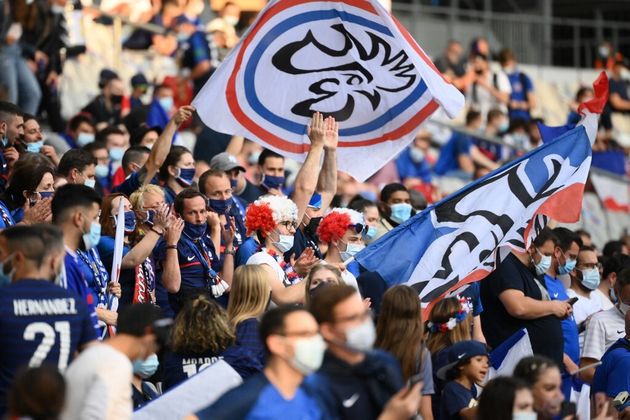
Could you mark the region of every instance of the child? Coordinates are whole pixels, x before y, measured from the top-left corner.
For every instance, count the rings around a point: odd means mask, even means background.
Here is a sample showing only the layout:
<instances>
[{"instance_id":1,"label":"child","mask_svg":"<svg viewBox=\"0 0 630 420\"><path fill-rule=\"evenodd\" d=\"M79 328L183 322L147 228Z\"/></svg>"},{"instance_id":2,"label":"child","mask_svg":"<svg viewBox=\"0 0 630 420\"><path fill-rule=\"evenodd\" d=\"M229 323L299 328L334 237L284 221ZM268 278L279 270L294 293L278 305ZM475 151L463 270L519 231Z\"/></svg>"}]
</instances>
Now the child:
<instances>
[{"instance_id":1,"label":"child","mask_svg":"<svg viewBox=\"0 0 630 420\"><path fill-rule=\"evenodd\" d=\"M488 354L485 344L471 340L457 342L448 349L448 364L439 369L437 373L438 378L449 381L443 387L440 408L440 420L453 420L474 418L477 394L475 384L480 383L484 380L488 370Z\"/></svg>"}]
</instances>

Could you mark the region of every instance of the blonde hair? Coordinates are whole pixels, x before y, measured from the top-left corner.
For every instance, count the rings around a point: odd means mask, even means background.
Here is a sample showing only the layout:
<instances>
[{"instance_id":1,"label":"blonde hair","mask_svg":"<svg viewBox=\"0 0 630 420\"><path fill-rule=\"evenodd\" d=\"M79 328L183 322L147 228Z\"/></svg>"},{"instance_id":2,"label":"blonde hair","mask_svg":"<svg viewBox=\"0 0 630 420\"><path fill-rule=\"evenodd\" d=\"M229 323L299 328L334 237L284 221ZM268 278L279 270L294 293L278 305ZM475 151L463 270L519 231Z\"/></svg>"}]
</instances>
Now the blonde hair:
<instances>
[{"instance_id":1,"label":"blonde hair","mask_svg":"<svg viewBox=\"0 0 630 420\"><path fill-rule=\"evenodd\" d=\"M344 283L342 279L341 272L338 268L329 264L318 264L313 267L309 272L305 280L305 306L308 307L310 306L310 289L312 281L312 276L320 271L325 270L332 272L336 278L337 282L336 284L342 285Z\"/></svg>"},{"instance_id":2,"label":"blonde hair","mask_svg":"<svg viewBox=\"0 0 630 420\"><path fill-rule=\"evenodd\" d=\"M252 318L258 318L263 314L267 307L271 291L267 278L267 274L264 268L258 265L244 265L236 268L233 279L230 293L227 311L228 318L232 326L235 327L244 320Z\"/></svg>"},{"instance_id":3,"label":"blonde hair","mask_svg":"<svg viewBox=\"0 0 630 420\"><path fill-rule=\"evenodd\" d=\"M134 191L129 198L129 200L134 210L142 210L144 206L144 193L153 193L165 198L164 191L159 186L151 184L147 184Z\"/></svg>"},{"instance_id":4,"label":"blonde hair","mask_svg":"<svg viewBox=\"0 0 630 420\"><path fill-rule=\"evenodd\" d=\"M472 310L462 322L458 322L453 329L445 332L439 331L429 331L429 335L426 343L427 347L433 354L460 341L471 340ZM448 322L452 318L456 316L462 309L462 304L459 298L453 297L449 297L437 302L432 309L429 317L429 321L435 324L440 324Z\"/></svg>"}]
</instances>

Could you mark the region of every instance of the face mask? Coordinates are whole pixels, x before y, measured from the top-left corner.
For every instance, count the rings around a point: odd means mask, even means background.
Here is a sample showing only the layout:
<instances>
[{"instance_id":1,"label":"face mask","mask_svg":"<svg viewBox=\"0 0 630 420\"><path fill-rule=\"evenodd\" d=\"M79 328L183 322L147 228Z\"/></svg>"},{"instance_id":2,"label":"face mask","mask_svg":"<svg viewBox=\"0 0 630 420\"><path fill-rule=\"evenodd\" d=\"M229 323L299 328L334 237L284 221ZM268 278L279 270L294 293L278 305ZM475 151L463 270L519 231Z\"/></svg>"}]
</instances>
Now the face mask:
<instances>
[{"instance_id":1,"label":"face mask","mask_svg":"<svg viewBox=\"0 0 630 420\"><path fill-rule=\"evenodd\" d=\"M499 126L498 129L499 132L506 132L509 128L509 121L506 119L504 119Z\"/></svg>"},{"instance_id":2,"label":"face mask","mask_svg":"<svg viewBox=\"0 0 630 420\"><path fill-rule=\"evenodd\" d=\"M620 301L618 303L618 307L624 316L624 318L628 311L628 310L630 307L630 305L628 305Z\"/></svg>"},{"instance_id":3,"label":"face mask","mask_svg":"<svg viewBox=\"0 0 630 420\"><path fill-rule=\"evenodd\" d=\"M152 354L145 360L137 360L139 359L133 361L133 372L138 376L143 379L147 379L154 375L159 365L159 362L156 354Z\"/></svg>"},{"instance_id":4,"label":"face mask","mask_svg":"<svg viewBox=\"0 0 630 420\"><path fill-rule=\"evenodd\" d=\"M131 233L135 231L136 225L136 220L135 213L132 211L125 211L124 214L124 229L126 233ZM117 216L111 216L113 217L116 222L117 220Z\"/></svg>"},{"instance_id":5,"label":"face mask","mask_svg":"<svg viewBox=\"0 0 630 420\"><path fill-rule=\"evenodd\" d=\"M156 213L156 211L151 209L150 209L145 212L145 214L146 214L144 223L148 224L149 226L153 226Z\"/></svg>"},{"instance_id":6,"label":"face mask","mask_svg":"<svg viewBox=\"0 0 630 420\"><path fill-rule=\"evenodd\" d=\"M306 226L304 230L312 234L315 234L320 223L322 219L322 217L314 217L310 218L309 222Z\"/></svg>"},{"instance_id":7,"label":"face mask","mask_svg":"<svg viewBox=\"0 0 630 420\"><path fill-rule=\"evenodd\" d=\"M595 290L599 286L600 282L600 276L598 268L591 268L593 269L580 270L582 274L582 278L581 283L584 287L590 290Z\"/></svg>"},{"instance_id":8,"label":"face mask","mask_svg":"<svg viewBox=\"0 0 630 420\"><path fill-rule=\"evenodd\" d=\"M238 24L239 20L239 18L237 17L228 15L223 17L224 20L228 25L235 26Z\"/></svg>"},{"instance_id":9,"label":"face mask","mask_svg":"<svg viewBox=\"0 0 630 420\"><path fill-rule=\"evenodd\" d=\"M173 107L174 103L174 101L173 97L163 97L158 100L159 103L163 110L167 113L169 113Z\"/></svg>"},{"instance_id":10,"label":"face mask","mask_svg":"<svg viewBox=\"0 0 630 420\"><path fill-rule=\"evenodd\" d=\"M98 222L94 221L90 224L90 228L88 232L83 234L82 238L85 246L86 250L89 250L95 247L99 243L101 235L101 226Z\"/></svg>"},{"instance_id":11,"label":"face mask","mask_svg":"<svg viewBox=\"0 0 630 420\"><path fill-rule=\"evenodd\" d=\"M399 203L390 205L391 212L391 216L390 216L392 220L398 223L403 223L411 217L411 213L412 207L409 203Z\"/></svg>"},{"instance_id":12,"label":"face mask","mask_svg":"<svg viewBox=\"0 0 630 420\"><path fill-rule=\"evenodd\" d=\"M183 233L187 235L190 239L196 240L200 239L202 236L206 234L207 228L207 223L196 224L188 222L185 222L184 225Z\"/></svg>"},{"instance_id":13,"label":"face mask","mask_svg":"<svg viewBox=\"0 0 630 420\"><path fill-rule=\"evenodd\" d=\"M178 168L178 176L177 174L176 178L178 181L186 186L188 186L192 185L194 176L195 174L195 169L193 168Z\"/></svg>"},{"instance_id":14,"label":"face mask","mask_svg":"<svg viewBox=\"0 0 630 420\"><path fill-rule=\"evenodd\" d=\"M122 102L123 96L121 95L111 95L110 98L112 104L116 105L120 105Z\"/></svg>"},{"instance_id":15,"label":"face mask","mask_svg":"<svg viewBox=\"0 0 630 420\"><path fill-rule=\"evenodd\" d=\"M567 274L574 270L577 261L575 260L567 260L565 264L561 266L558 267L558 274L563 275Z\"/></svg>"},{"instance_id":16,"label":"face mask","mask_svg":"<svg viewBox=\"0 0 630 420\"><path fill-rule=\"evenodd\" d=\"M361 244L358 244L346 243L346 250L341 252L340 253L341 258L344 262L350 259L356 255L359 252L365 248L365 246Z\"/></svg>"},{"instance_id":17,"label":"face mask","mask_svg":"<svg viewBox=\"0 0 630 420\"><path fill-rule=\"evenodd\" d=\"M358 352L366 352L372 349L374 343L376 338L376 334L374 324L371 319L368 319L361 324L355 327L349 328L346 332L346 344L349 349Z\"/></svg>"},{"instance_id":18,"label":"face mask","mask_svg":"<svg viewBox=\"0 0 630 420\"><path fill-rule=\"evenodd\" d=\"M606 58L604 57L608 57L610 53L610 51L608 47L599 47L598 51L600 56Z\"/></svg>"},{"instance_id":19,"label":"face mask","mask_svg":"<svg viewBox=\"0 0 630 420\"><path fill-rule=\"evenodd\" d=\"M279 234L279 239L277 242L273 242L273 245L282 253L284 253L288 251L293 248L294 240L294 236L292 235L285 235Z\"/></svg>"},{"instance_id":20,"label":"face mask","mask_svg":"<svg viewBox=\"0 0 630 420\"><path fill-rule=\"evenodd\" d=\"M612 302L617 303L618 301L618 299L615 292L614 288L611 288L609 294L610 298Z\"/></svg>"},{"instance_id":21,"label":"face mask","mask_svg":"<svg viewBox=\"0 0 630 420\"><path fill-rule=\"evenodd\" d=\"M536 412L530 411L532 412L517 412L513 413L513 420L537 420L537 416L538 416Z\"/></svg>"},{"instance_id":22,"label":"face mask","mask_svg":"<svg viewBox=\"0 0 630 420\"><path fill-rule=\"evenodd\" d=\"M92 143L95 139L95 135L91 133L88 133L82 132L78 134L77 138L77 142L80 147L83 147L88 144Z\"/></svg>"},{"instance_id":23,"label":"face mask","mask_svg":"<svg viewBox=\"0 0 630 420\"><path fill-rule=\"evenodd\" d=\"M625 68L620 71L620 77L625 80L630 80L630 70Z\"/></svg>"},{"instance_id":24,"label":"face mask","mask_svg":"<svg viewBox=\"0 0 630 420\"><path fill-rule=\"evenodd\" d=\"M63 14L65 11L65 7L57 4L53 4L52 6L51 4L51 9L50 9L53 14Z\"/></svg>"},{"instance_id":25,"label":"face mask","mask_svg":"<svg viewBox=\"0 0 630 420\"><path fill-rule=\"evenodd\" d=\"M114 147L109 150L109 154L110 158L114 161L121 161L123 157L125 152L125 148Z\"/></svg>"},{"instance_id":26,"label":"face mask","mask_svg":"<svg viewBox=\"0 0 630 420\"><path fill-rule=\"evenodd\" d=\"M551 266L552 258L551 256L546 256L537 251L541 256L541 261L537 264L535 264L535 270L537 275L541 275L547 272Z\"/></svg>"},{"instance_id":27,"label":"face mask","mask_svg":"<svg viewBox=\"0 0 630 420\"><path fill-rule=\"evenodd\" d=\"M96 183L96 180L93 178L88 178L84 181L84 185L90 188L94 188Z\"/></svg>"},{"instance_id":28,"label":"face mask","mask_svg":"<svg viewBox=\"0 0 630 420\"><path fill-rule=\"evenodd\" d=\"M95 173L97 178L104 178L108 177L109 173L109 169L108 165L101 164L97 164L95 168Z\"/></svg>"},{"instance_id":29,"label":"face mask","mask_svg":"<svg viewBox=\"0 0 630 420\"><path fill-rule=\"evenodd\" d=\"M41 200L45 199L49 199L50 198L54 195L54 191L43 191L38 193L40 197Z\"/></svg>"},{"instance_id":30,"label":"face mask","mask_svg":"<svg viewBox=\"0 0 630 420\"><path fill-rule=\"evenodd\" d=\"M369 226L367 231L365 235L365 238L369 240L375 237L377 233L377 228L373 226Z\"/></svg>"},{"instance_id":31,"label":"face mask","mask_svg":"<svg viewBox=\"0 0 630 420\"><path fill-rule=\"evenodd\" d=\"M26 143L26 148L27 152L34 153L39 153L42 148L44 144L43 140L31 143Z\"/></svg>"},{"instance_id":32,"label":"face mask","mask_svg":"<svg viewBox=\"0 0 630 420\"><path fill-rule=\"evenodd\" d=\"M11 266L8 273L6 271L7 267L12 259L13 255L11 255L4 260L0 262L0 287L3 287L7 285L11 284L13 276L16 270Z\"/></svg>"},{"instance_id":33,"label":"face mask","mask_svg":"<svg viewBox=\"0 0 630 420\"><path fill-rule=\"evenodd\" d=\"M225 200L215 199L210 199L208 200L210 208L219 214L227 214L227 213L231 208L232 204L232 200L230 199Z\"/></svg>"},{"instance_id":34,"label":"face mask","mask_svg":"<svg viewBox=\"0 0 630 420\"><path fill-rule=\"evenodd\" d=\"M275 176L263 175L262 184L267 190L272 189L281 189L285 181L285 177L281 176Z\"/></svg>"},{"instance_id":35,"label":"face mask","mask_svg":"<svg viewBox=\"0 0 630 420\"><path fill-rule=\"evenodd\" d=\"M411 160L416 163L419 163L423 161L425 156L424 151L414 146L411 146L409 150Z\"/></svg>"},{"instance_id":36,"label":"face mask","mask_svg":"<svg viewBox=\"0 0 630 420\"><path fill-rule=\"evenodd\" d=\"M308 375L318 370L321 366L326 348L326 344L321 335L318 334L309 338L299 339L295 341L293 358L289 360L290 364L304 375Z\"/></svg>"}]
</instances>

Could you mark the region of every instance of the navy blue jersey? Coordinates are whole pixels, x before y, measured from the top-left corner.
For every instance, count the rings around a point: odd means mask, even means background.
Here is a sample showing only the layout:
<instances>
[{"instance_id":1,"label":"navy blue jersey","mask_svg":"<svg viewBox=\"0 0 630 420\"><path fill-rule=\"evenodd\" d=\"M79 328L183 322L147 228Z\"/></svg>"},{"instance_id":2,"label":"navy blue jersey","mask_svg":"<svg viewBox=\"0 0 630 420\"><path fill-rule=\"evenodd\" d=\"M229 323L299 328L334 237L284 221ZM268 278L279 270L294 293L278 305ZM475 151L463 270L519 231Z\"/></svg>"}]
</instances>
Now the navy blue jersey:
<instances>
[{"instance_id":1,"label":"navy blue jersey","mask_svg":"<svg viewBox=\"0 0 630 420\"><path fill-rule=\"evenodd\" d=\"M1 201L0 202L0 229L2 229L15 225L15 223L10 211L6 205Z\"/></svg>"},{"instance_id":2,"label":"navy blue jersey","mask_svg":"<svg viewBox=\"0 0 630 420\"><path fill-rule=\"evenodd\" d=\"M64 288L80 296L87 305L92 320L92 324L96 332L100 337L101 329L98 323L98 318L95 311L96 303L93 296L88 289L87 282L83 274L81 269L78 255L66 251L64 262L64 267L61 285Z\"/></svg>"},{"instance_id":3,"label":"navy blue jersey","mask_svg":"<svg viewBox=\"0 0 630 420\"><path fill-rule=\"evenodd\" d=\"M62 371L66 368L79 347L97 338L87 306L83 298L48 281L40 280L20 280L3 288L0 297L0 416L6 411L6 394L17 370L23 366L37 367L45 363L54 365Z\"/></svg>"}]
</instances>

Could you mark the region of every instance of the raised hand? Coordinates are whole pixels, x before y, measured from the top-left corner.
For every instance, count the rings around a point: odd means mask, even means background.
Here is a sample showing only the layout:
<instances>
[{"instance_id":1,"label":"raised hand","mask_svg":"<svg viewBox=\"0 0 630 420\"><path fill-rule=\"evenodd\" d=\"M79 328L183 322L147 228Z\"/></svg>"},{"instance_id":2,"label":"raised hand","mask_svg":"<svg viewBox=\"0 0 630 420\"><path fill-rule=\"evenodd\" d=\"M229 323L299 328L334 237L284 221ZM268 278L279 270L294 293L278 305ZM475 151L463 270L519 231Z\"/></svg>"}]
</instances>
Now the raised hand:
<instances>
[{"instance_id":1,"label":"raised hand","mask_svg":"<svg viewBox=\"0 0 630 420\"><path fill-rule=\"evenodd\" d=\"M178 218L171 222L166 230L165 236L166 244L169 245L177 245L180 239L184 226L184 219Z\"/></svg>"},{"instance_id":2,"label":"raised hand","mask_svg":"<svg viewBox=\"0 0 630 420\"><path fill-rule=\"evenodd\" d=\"M165 231L169 222L170 217L169 216L170 212L168 204L164 203L156 209L156 213L154 221L154 226L159 230Z\"/></svg>"},{"instance_id":3,"label":"raised hand","mask_svg":"<svg viewBox=\"0 0 630 420\"><path fill-rule=\"evenodd\" d=\"M325 127L324 142L324 146L327 151L332 151L336 150L338 143L338 135L339 125L333 117L329 117L324 121Z\"/></svg>"},{"instance_id":4,"label":"raised hand","mask_svg":"<svg viewBox=\"0 0 630 420\"><path fill-rule=\"evenodd\" d=\"M236 228L235 221L234 217L230 216L229 219L229 228L226 229L226 227L222 225L222 238L224 242L226 249L230 249L233 243L236 232Z\"/></svg>"},{"instance_id":5,"label":"raised hand","mask_svg":"<svg viewBox=\"0 0 630 420\"><path fill-rule=\"evenodd\" d=\"M324 141L326 129L322 113L317 112L313 115L313 119L311 121L307 130L307 133L312 145L324 145Z\"/></svg>"},{"instance_id":6,"label":"raised hand","mask_svg":"<svg viewBox=\"0 0 630 420\"><path fill-rule=\"evenodd\" d=\"M178 126L182 124L190 118L191 118L194 112L195 112L195 108L193 106L187 105L179 108L175 114L172 118L173 120Z\"/></svg>"},{"instance_id":7,"label":"raised hand","mask_svg":"<svg viewBox=\"0 0 630 420\"><path fill-rule=\"evenodd\" d=\"M29 200L26 200L24 207L24 215L23 220L24 224L46 223L50 223L52 221L51 200L52 199L48 198L37 201L34 206L30 206Z\"/></svg>"},{"instance_id":8,"label":"raised hand","mask_svg":"<svg viewBox=\"0 0 630 420\"><path fill-rule=\"evenodd\" d=\"M320 262L319 258L316 257L313 248L307 247L302 253L296 261L295 256L293 254L290 260L292 266L296 273L302 277L305 277L310 272L311 268Z\"/></svg>"}]
</instances>

